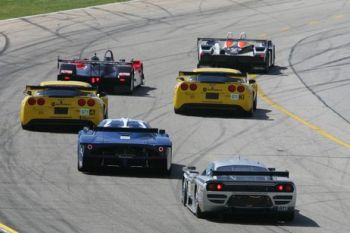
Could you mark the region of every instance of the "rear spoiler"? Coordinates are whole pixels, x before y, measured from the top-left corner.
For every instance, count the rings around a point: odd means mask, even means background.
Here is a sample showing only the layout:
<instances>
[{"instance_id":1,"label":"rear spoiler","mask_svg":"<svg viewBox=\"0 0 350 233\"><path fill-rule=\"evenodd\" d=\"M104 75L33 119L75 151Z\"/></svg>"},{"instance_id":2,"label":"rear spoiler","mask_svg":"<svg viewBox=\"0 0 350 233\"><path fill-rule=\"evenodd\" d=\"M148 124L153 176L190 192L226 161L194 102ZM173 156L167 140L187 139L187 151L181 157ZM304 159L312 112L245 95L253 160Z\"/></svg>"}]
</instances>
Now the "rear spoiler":
<instances>
[{"instance_id":1,"label":"rear spoiler","mask_svg":"<svg viewBox=\"0 0 350 233\"><path fill-rule=\"evenodd\" d=\"M77 59L61 59L59 56L57 59L57 68L59 68L59 64L62 63L74 63L91 64L95 65L102 64L112 64L117 65L126 64L131 65L133 64L133 60L129 61L131 62L124 61L126 60L112 61L95 61L91 60Z\"/></svg>"},{"instance_id":2,"label":"rear spoiler","mask_svg":"<svg viewBox=\"0 0 350 233\"><path fill-rule=\"evenodd\" d=\"M230 38L231 40L236 41L240 41L238 40L242 41L243 39L243 41L260 42L266 42L266 43L270 40L256 39L250 39L234 38ZM197 42L202 41L226 41L228 38L197 38Z\"/></svg>"},{"instance_id":3,"label":"rear spoiler","mask_svg":"<svg viewBox=\"0 0 350 233\"><path fill-rule=\"evenodd\" d=\"M50 88L55 89L61 89L70 88L82 90L87 91L98 91L96 87L87 87L71 86L66 85L64 86L54 86L56 85L48 86L31 85L27 85L25 89L25 91L34 90L41 90Z\"/></svg>"},{"instance_id":4,"label":"rear spoiler","mask_svg":"<svg viewBox=\"0 0 350 233\"><path fill-rule=\"evenodd\" d=\"M239 71L242 73L238 74L235 74L223 72L208 72L210 71L202 72L185 71L179 71L178 77L179 76L187 76L203 74L208 74L225 75L242 76L246 76L247 73Z\"/></svg>"},{"instance_id":5,"label":"rear spoiler","mask_svg":"<svg viewBox=\"0 0 350 233\"><path fill-rule=\"evenodd\" d=\"M162 131L157 128L130 128L112 127L97 127L93 130L95 131L110 132L122 132L139 133L160 133L158 132Z\"/></svg>"},{"instance_id":6,"label":"rear spoiler","mask_svg":"<svg viewBox=\"0 0 350 233\"><path fill-rule=\"evenodd\" d=\"M211 171L211 175L214 176L269 176L280 177L284 177L289 178L289 171Z\"/></svg>"}]
</instances>

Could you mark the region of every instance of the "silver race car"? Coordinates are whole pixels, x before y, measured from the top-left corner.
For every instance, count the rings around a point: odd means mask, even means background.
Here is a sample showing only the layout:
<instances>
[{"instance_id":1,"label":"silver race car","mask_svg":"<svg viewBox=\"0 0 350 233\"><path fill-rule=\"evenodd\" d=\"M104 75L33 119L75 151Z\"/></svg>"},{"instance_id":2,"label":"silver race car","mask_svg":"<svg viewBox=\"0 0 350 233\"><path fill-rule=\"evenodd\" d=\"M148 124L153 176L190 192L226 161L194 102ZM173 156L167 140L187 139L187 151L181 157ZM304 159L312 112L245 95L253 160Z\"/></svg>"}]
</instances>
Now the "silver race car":
<instances>
[{"instance_id":1,"label":"silver race car","mask_svg":"<svg viewBox=\"0 0 350 233\"><path fill-rule=\"evenodd\" d=\"M283 221L293 221L296 201L296 188L294 183L290 180L288 171L277 171L273 168L269 168L259 162L238 158L232 160L211 162L201 174L192 167L185 167L182 182L182 193L181 202L187 207L199 218L204 218L211 214L222 212L237 213L253 213L270 214Z\"/></svg>"},{"instance_id":2,"label":"silver race car","mask_svg":"<svg viewBox=\"0 0 350 233\"><path fill-rule=\"evenodd\" d=\"M247 39L245 33L241 33L239 38L234 38L231 32L229 32L226 38L197 38L198 52L198 62L197 66L200 67L206 66L232 68L242 70L262 70L267 73L271 67L275 65L275 46L271 40L251 39Z\"/></svg>"}]
</instances>

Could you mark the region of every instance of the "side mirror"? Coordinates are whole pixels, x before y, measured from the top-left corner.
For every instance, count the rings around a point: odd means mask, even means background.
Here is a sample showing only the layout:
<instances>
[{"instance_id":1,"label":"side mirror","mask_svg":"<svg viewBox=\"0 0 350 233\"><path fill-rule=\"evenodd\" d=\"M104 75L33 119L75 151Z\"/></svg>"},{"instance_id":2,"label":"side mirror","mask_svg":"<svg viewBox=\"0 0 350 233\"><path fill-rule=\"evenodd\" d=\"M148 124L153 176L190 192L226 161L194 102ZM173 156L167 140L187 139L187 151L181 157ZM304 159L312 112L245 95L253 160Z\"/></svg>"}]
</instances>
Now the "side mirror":
<instances>
[{"instance_id":1,"label":"side mirror","mask_svg":"<svg viewBox=\"0 0 350 233\"><path fill-rule=\"evenodd\" d=\"M249 84L255 84L256 82L257 81L253 79L249 79Z\"/></svg>"},{"instance_id":2,"label":"side mirror","mask_svg":"<svg viewBox=\"0 0 350 233\"><path fill-rule=\"evenodd\" d=\"M184 77L178 77L177 76L176 81L181 82L181 81L185 81Z\"/></svg>"}]
</instances>

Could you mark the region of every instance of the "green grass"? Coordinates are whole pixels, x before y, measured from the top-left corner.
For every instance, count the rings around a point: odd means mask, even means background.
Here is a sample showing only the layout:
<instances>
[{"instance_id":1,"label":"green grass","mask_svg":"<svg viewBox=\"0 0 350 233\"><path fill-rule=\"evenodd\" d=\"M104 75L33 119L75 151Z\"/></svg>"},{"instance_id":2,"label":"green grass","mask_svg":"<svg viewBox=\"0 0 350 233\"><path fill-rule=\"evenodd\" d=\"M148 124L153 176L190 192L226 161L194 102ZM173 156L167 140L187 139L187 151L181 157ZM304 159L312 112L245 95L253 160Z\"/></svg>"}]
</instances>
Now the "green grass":
<instances>
[{"instance_id":1,"label":"green grass","mask_svg":"<svg viewBox=\"0 0 350 233\"><path fill-rule=\"evenodd\" d=\"M12 18L32 15L52 12L71 9L84 7L97 5L109 3L125 1L126 0L0 0L0 19L7 19Z\"/></svg>"}]
</instances>

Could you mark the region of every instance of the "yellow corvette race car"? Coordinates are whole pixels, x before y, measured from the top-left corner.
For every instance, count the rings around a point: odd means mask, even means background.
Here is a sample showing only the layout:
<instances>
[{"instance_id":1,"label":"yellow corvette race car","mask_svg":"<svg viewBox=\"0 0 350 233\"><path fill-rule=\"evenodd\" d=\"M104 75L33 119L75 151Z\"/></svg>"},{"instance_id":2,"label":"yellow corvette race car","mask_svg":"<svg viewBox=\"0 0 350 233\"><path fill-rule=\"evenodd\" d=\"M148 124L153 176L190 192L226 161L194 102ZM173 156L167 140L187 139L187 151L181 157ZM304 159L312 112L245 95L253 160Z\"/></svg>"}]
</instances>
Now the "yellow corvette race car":
<instances>
[{"instance_id":1,"label":"yellow corvette race car","mask_svg":"<svg viewBox=\"0 0 350 233\"><path fill-rule=\"evenodd\" d=\"M203 109L214 110L219 109L239 111L243 111L247 116L252 116L257 104L257 85L255 79L249 79L247 74L244 74L237 70L225 68L197 68L190 72L180 71L175 88L173 100L174 108L175 113L182 113L190 110Z\"/></svg>"},{"instance_id":2,"label":"yellow corvette race car","mask_svg":"<svg viewBox=\"0 0 350 233\"><path fill-rule=\"evenodd\" d=\"M26 95L22 101L20 113L20 121L23 129L28 129L35 126L46 125L56 125L89 126L97 125L102 120L108 117L108 98L104 93L100 93L88 83L75 81L44 81L46 82L41 82L39 86L26 86L24 93Z\"/></svg>"}]
</instances>

